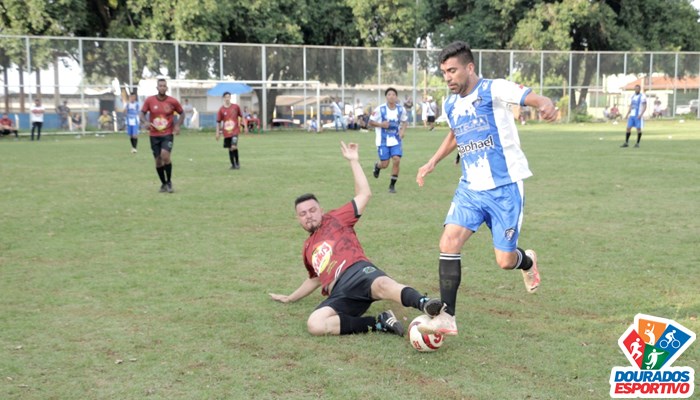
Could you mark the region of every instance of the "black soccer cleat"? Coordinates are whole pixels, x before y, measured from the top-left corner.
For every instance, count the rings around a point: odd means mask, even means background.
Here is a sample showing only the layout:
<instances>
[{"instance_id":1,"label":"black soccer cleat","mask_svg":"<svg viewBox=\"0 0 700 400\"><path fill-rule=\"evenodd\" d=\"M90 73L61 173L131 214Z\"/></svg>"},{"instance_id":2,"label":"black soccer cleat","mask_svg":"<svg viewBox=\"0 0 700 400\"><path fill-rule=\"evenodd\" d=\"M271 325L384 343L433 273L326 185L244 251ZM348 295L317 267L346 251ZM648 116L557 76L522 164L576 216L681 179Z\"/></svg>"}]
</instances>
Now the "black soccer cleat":
<instances>
[{"instance_id":1,"label":"black soccer cleat","mask_svg":"<svg viewBox=\"0 0 700 400\"><path fill-rule=\"evenodd\" d=\"M433 298L433 299L425 297L421 301L421 310L427 315L431 317L437 316L441 311L443 307L443 302L439 299Z\"/></svg>"},{"instance_id":2,"label":"black soccer cleat","mask_svg":"<svg viewBox=\"0 0 700 400\"><path fill-rule=\"evenodd\" d=\"M404 328L400 321L396 317L392 310L388 310L378 315L377 320L377 329L383 332L395 334L399 336L404 336Z\"/></svg>"},{"instance_id":3,"label":"black soccer cleat","mask_svg":"<svg viewBox=\"0 0 700 400\"><path fill-rule=\"evenodd\" d=\"M378 178L380 173L380 169L376 163L375 163L373 172L373 176L376 178Z\"/></svg>"},{"instance_id":4,"label":"black soccer cleat","mask_svg":"<svg viewBox=\"0 0 700 400\"><path fill-rule=\"evenodd\" d=\"M172 182L167 182L166 189L167 192L169 193L173 193L174 191L172 184Z\"/></svg>"},{"instance_id":5,"label":"black soccer cleat","mask_svg":"<svg viewBox=\"0 0 700 400\"><path fill-rule=\"evenodd\" d=\"M167 184L163 183L165 184L162 184L159 190L160 193L164 193L167 192Z\"/></svg>"}]
</instances>

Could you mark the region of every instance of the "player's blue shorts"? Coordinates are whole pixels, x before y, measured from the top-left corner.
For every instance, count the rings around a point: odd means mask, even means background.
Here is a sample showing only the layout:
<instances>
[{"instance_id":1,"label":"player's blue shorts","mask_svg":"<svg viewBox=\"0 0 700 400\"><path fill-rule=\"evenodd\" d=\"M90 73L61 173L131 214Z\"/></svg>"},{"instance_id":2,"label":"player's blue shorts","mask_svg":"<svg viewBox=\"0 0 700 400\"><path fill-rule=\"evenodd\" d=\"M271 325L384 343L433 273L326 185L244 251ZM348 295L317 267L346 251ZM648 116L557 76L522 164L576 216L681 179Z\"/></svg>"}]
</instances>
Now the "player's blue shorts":
<instances>
[{"instance_id":1,"label":"player's blue shorts","mask_svg":"<svg viewBox=\"0 0 700 400\"><path fill-rule=\"evenodd\" d=\"M139 126L137 125L127 125L127 134L130 136L135 136L139 134Z\"/></svg>"},{"instance_id":2,"label":"player's blue shorts","mask_svg":"<svg viewBox=\"0 0 700 400\"><path fill-rule=\"evenodd\" d=\"M628 118L627 127L628 129L635 128L639 130L643 129L643 119L638 117L630 117Z\"/></svg>"},{"instance_id":3,"label":"player's blue shorts","mask_svg":"<svg viewBox=\"0 0 700 400\"><path fill-rule=\"evenodd\" d=\"M484 191L476 191L468 189L466 181L460 180L444 224L455 224L466 228L474 232L485 222L491 231L494 247L499 250L507 252L514 251L517 247L517 243L522 222L524 202L524 193L522 181Z\"/></svg>"},{"instance_id":4,"label":"player's blue shorts","mask_svg":"<svg viewBox=\"0 0 700 400\"><path fill-rule=\"evenodd\" d=\"M386 146L382 145L378 146L378 156L380 161L390 160L389 159L395 156L402 157L402 146L403 145L399 144L394 146Z\"/></svg>"}]
</instances>

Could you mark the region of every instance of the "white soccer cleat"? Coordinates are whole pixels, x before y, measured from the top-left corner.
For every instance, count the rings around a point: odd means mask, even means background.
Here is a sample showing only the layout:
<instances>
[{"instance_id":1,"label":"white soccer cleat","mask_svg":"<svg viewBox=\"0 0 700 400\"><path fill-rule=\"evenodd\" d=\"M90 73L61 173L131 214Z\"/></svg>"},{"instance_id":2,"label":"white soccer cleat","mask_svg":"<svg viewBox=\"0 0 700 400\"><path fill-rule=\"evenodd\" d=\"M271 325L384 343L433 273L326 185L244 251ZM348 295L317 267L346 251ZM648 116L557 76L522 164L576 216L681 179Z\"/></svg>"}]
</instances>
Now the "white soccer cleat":
<instances>
[{"instance_id":1,"label":"white soccer cleat","mask_svg":"<svg viewBox=\"0 0 700 400\"><path fill-rule=\"evenodd\" d=\"M417 328L421 334L440 334L448 336L456 336L458 333L455 317L446 313L444 306L442 310L438 315L434 317L427 324L420 324Z\"/></svg>"},{"instance_id":2,"label":"white soccer cleat","mask_svg":"<svg viewBox=\"0 0 700 400\"><path fill-rule=\"evenodd\" d=\"M537 253L533 250L529 249L525 251L526 255L532 259L532 267L528 270L522 270L523 278L526 289L529 293L534 293L538 290L540 283L540 276L537 265Z\"/></svg>"}]
</instances>

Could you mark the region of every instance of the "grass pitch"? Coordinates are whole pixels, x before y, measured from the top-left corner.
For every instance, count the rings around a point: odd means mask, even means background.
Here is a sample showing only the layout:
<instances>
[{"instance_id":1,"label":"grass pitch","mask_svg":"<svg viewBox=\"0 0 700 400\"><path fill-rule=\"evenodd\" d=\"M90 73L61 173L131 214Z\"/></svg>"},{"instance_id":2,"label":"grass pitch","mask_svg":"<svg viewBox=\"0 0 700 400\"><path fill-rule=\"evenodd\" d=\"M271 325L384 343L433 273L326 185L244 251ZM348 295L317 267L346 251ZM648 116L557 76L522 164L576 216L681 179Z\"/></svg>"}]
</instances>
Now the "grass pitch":
<instances>
[{"instance_id":1,"label":"grass pitch","mask_svg":"<svg viewBox=\"0 0 700 400\"><path fill-rule=\"evenodd\" d=\"M241 137L241 170L229 171L227 153L210 133L185 132L176 138L173 156L174 194L161 194L146 136L142 135L138 154L132 155L124 135L43 137L41 142L0 140L0 224L2 231L0 250L0 399L386 399L390 398L501 399L608 399L611 367L628 365L616 342L638 312L674 319L700 335L699 247L700 227L700 122L649 121L640 148L621 149L625 127L608 124L520 126L521 141L535 176L526 181L526 208L520 246L537 249L543 285L537 295L526 294L519 272L501 271L495 264L489 232L484 226L463 249L463 276L456 310L461 336L450 338L436 354L417 354L403 338L382 334L316 338L305 332L306 317L322 299L318 292L292 305L270 301L268 292L291 293L305 277L300 248L306 235L294 218L292 200L303 192L314 192L328 211L353 197L352 174L337 145L341 140L358 142L374 196L356 229L369 258L396 279L437 297L437 246L443 220L460 174L451 157L443 161L421 189L414 183L416 170L432 155L447 131L408 130L396 196L387 193L389 175L385 169L377 181L370 174L376 155L373 134L356 132L339 133L271 132ZM695 343L674 364L700 368L700 344ZM374 314L390 307L409 322L418 312L380 301L369 310Z\"/></svg>"}]
</instances>

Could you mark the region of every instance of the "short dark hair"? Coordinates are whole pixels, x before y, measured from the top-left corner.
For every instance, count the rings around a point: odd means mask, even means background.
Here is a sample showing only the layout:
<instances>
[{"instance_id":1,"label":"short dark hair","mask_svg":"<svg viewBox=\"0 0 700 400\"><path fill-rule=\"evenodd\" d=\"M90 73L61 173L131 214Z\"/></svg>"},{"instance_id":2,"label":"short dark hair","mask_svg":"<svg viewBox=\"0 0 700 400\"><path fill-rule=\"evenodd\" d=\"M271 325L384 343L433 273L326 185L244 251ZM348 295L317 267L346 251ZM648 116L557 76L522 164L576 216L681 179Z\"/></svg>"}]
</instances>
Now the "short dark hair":
<instances>
[{"instance_id":1,"label":"short dark hair","mask_svg":"<svg viewBox=\"0 0 700 400\"><path fill-rule=\"evenodd\" d=\"M160 81L165 82L167 83L167 82L165 78L158 78L157 81L157 83L162 82Z\"/></svg>"},{"instance_id":2,"label":"short dark hair","mask_svg":"<svg viewBox=\"0 0 700 400\"><path fill-rule=\"evenodd\" d=\"M314 200L318 203L318 200L314 194L310 193L305 193L307 194L303 194L296 198L294 203L295 209L298 204L299 204L309 200Z\"/></svg>"},{"instance_id":3,"label":"short dark hair","mask_svg":"<svg viewBox=\"0 0 700 400\"><path fill-rule=\"evenodd\" d=\"M393 91L398 97L398 93L396 89L392 87L388 87L385 91L385 96L391 91Z\"/></svg>"},{"instance_id":4,"label":"short dark hair","mask_svg":"<svg viewBox=\"0 0 700 400\"><path fill-rule=\"evenodd\" d=\"M227 95L231 95L231 93L227 91L223 93L222 98L226 96Z\"/></svg>"},{"instance_id":5,"label":"short dark hair","mask_svg":"<svg viewBox=\"0 0 700 400\"><path fill-rule=\"evenodd\" d=\"M442 64L451 58L456 57L464 64L474 63L473 55L470 46L466 42L460 41L455 41L448 45L440 52L439 57L439 63Z\"/></svg>"}]
</instances>

